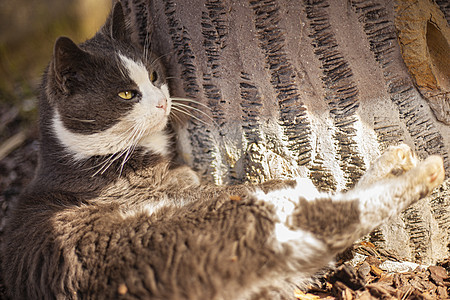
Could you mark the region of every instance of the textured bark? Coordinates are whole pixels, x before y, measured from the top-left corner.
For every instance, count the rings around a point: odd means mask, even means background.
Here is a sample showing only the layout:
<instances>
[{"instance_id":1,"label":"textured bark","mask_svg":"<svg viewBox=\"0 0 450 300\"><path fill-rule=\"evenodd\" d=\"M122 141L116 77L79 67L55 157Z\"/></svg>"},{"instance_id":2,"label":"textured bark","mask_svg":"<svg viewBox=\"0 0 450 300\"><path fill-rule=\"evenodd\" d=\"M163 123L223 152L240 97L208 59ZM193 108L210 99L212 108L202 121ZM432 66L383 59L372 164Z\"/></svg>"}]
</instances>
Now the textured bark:
<instances>
[{"instance_id":1,"label":"textured bark","mask_svg":"<svg viewBox=\"0 0 450 300\"><path fill-rule=\"evenodd\" d=\"M426 101L415 87L402 58L394 22L395 4L387 0L312 1L266 0L262 1L204 0L128 0L125 4L131 19L139 23L139 36L143 42L151 28L151 49L160 53L168 66L173 96L193 98L206 105L209 109L196 105L205 115L192 110L196 118L191 118L178 132L181 157L201 173L217 183L259 182L274 178L310 177L319 189L332 191L351 188L369 166L371 160L389 145L406 142L422 157L432 154L438 154L444 157L447 176L450 169L450 126L438 121ZM430 263L449 255L450 215L450 186L448 178L446 183L427 200L413 207L372 234L370 238L375 242L407 259Z\"/></svg>"}]
</instances>

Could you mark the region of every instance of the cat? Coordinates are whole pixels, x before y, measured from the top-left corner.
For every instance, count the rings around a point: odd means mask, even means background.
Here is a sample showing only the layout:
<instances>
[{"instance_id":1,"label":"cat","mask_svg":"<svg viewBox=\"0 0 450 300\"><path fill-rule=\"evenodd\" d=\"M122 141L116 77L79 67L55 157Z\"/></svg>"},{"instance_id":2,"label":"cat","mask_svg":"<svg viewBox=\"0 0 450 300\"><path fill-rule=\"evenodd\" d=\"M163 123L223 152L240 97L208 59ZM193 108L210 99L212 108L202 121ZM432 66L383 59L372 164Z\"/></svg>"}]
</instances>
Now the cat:
<instances>
[{"instance_id":1,"label":"cat","mask_svg":"<svg viewBox=\"0 0 450 300\"><path fill-rule=\"evenodd\" d=\"M185 165L175 163L169 128L176 101L170 95L163 64L157 55L144 49L133 41L131 29L126 22L121 4L117 2L105 24L94 37L79 45L64 36L55 42L53 57L44 75L39 99L40 113L40 145L39 162L35 177L8 215L1 250L2 274L9 297L16 299L219 299L272 298L275 294L284 292L293 297L293 291L284 289L285 284L292 283L303 288L313 275L353 242L428 194L444 180L443 160L435 155L420 162L409 147L403 144L390 148L378 158L353 189L345 193L327 194L318 192L309 180L272 181L257 185L216 186L202 181L194 171Z\"/></svg>"}]
</instances>

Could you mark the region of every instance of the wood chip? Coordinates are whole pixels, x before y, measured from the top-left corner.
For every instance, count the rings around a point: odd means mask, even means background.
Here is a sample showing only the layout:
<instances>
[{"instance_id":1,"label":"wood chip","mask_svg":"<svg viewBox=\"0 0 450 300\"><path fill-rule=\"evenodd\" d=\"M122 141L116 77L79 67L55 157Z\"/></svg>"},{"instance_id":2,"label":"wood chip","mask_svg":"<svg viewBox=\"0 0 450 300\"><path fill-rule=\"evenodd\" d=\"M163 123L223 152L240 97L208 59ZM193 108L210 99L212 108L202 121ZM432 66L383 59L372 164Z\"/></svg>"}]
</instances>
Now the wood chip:
<instances>
[{"instance_id":1,"label":"wood chip","mask_svg":"<svg viewBox=\"0 0 450 300\"><path fill-rule=\"evenodd\" d=\"M317 300L322 299L319 296L308 293L304 293L304 292L298 289L297 288L294 292L294 295L296 299L301 300Z\"/></svg>"},{"instance_id":2,"label":"wood chip","mask_svg":"<svg viewBox=\"0 0 450 300\"><path fill-rule=\"evenodd\" d=\"M440 299L448 299L449 297L447 290L445 287L439 286L436 291L437 294Z\"/></svg>"},{"instance_id":3,"label":"wood chip","mask_svg":"<svg viewBox=\"0 0 450 300\"><path fill-rule=\"evenodd\" d=\"M369 265L373 265L377 267L379 267L379 266L381 263L380 259L374 256L368 256L365 260Z\"/></svg>"},{"instance_id":4,"label":"wood chip","mask_svg":"<svg viewBox=\"0 0 450 300\"><path fill-rule=\"evenodd\" d=\"M384 273L383 270L382 270L376 266L374 265L370 265L371 272L376 276L378 277L382 277L380 276Z\"/></svg>"},{"instance_id":5,"label":"wood chip","mask_svg":"<svg viewBox=\"0 0 450 300\"><path fill-rule=\"evenodd\" d=\"M449 277L446 270L443 267L439 266L430 266L428 269L431 278L434 282L435 283L441 286L445 285L444 280L449 278Z\"/></svg>"},{"instance_id":6,"label":"wood chip","mask_svg":"<svg viewBox=\"0 0 450 300\"><path fill-rule=\"evenodd\" d=\"M358 275L362 278L366 278L366 276L368 276L371 270L369 263L365 262L363 262L359 267L357 271Z\"/></svg>"}]
</instances>

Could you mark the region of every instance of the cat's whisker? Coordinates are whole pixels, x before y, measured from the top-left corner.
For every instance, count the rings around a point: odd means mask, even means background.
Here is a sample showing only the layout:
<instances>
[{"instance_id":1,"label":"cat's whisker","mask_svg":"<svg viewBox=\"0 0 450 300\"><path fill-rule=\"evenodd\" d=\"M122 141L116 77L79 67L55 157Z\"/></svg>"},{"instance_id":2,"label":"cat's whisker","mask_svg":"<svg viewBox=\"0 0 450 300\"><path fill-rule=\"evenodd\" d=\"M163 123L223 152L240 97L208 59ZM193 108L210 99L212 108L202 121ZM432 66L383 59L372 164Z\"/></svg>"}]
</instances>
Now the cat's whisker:
<instances>
[{"instance_id":1,"label":"cat's whisker","mask_svg":"<svg viewBox=\"0 0 450 300\"><path fill-rule=\"evenodd\" d=\"M136 128L134 136L133 136L131 145L128 147L124 157L121 165L119 177L121 175L125 164L131 157L131 156L135 149L139 140L141 140L141 139L145 132L145 129L143 128L137 127L139 128Z\"/></svg>"},{"instance_id":2,"label":"cat's whisker","mask_svg":"<svg viewBox=\"0 0 450 300\"><path fill-rule=\"evenodd\" d=\"M113 153L115 154L108 155L106 159L93 166L94 167L88 169L92 169L96 169L94 168L101 167L90 177L94 177L100 173L101 174L103 174L105 170L109 168L110 164L110 162L115 160L116 159L112 159L117 155L117 153Z\"/></svg>"},{"instance_id":3,"label":"cat's whisker","mask_svg":"<svg viewBox=\"0 0 450 300\"><path fill-rule=\"evenodd\" d=\"M211 108L204 104L199 102L197 103L194 101L190 101L178 100L171 98L172 102L173 105L181 105L194 109L199 109L189 105L182 102L186 102L191 103L198 104L202 107L208 109L210 112Z\"/></svg>"},{"instance_id":4,"label":"cat's whisker","mask_svg":"<svg viewBox=\"0 0 450 300\"><path fill-rule=\"evenodd\" d=\"M172 107L173 110L183 113L186 115L191 117L203 124L208 126L211 124L209 124L203 120L188 112L179 107Z\"/></svg>"},{"instance_id":5,"label":"cat's whisker","mask_svg":"<svg viewBox=\"0 0 450 300\"><path fill-rule=\"evenodd\" d=\"M211 108L205 104L193 99L185 98L175 97L171 97L171 100L173 100L177 102L175 103L180 103L176 101L191 102L199 105L200 105L208 109L209 110L211 110Z\"/></svg>"},{"instance_id":6,"label":"cat's whisker","mask_svg":"<svg viewBox=\"0 0 450 300\"><path fill-rule=\"evenodd\" d=\"M81 119L73 117L66 117L71 120L80 122L85 123L93 123L97 121L95 120Z\"/></svg>"},{"instance_id":7,"label":"cat's whisker","mask_svg":"<svg viewBox=\"0 0 450 300\"><path fill-rule=\"evenodd\" d=\"M123 77L125 78L128 77L124 74L127 72L123 69L123 66L121 62L119 57L117 56L113 56L114 59L116 63L118 69Z\"/></svg>"},{"instance_id":8,"label":"cat's whisker","mask_svg":"<svg viewBox=\"0 0 450 300\"><path fill-rule=\"evenodd\" d=\"M120 177L123 171L124 166L128 160L131 155L132 151L133 152L131 147L127 148L127 151L124 152L125 155L124 156L120 167L119 176Z\"/></svg>"},{"instance_id":9,"label":"cat's whisker","mask_svg":"<svg viewBox=\"0 0 450 300\"><path fill-rule=\"evenodd\" d=\"M122 162L120 173L121 175L124 166L129 159L130 159L134 152L137 146L137 143L131 145L128 149Z\"/></svg>"},{"instance_id":10,"label":"cat's whisker","mask_svg":"<svg viewBox=\"0 0 450 300\"><path fill-rule=\"evenodd\" d=\"M182 120L180 116L179 116L175 113L171 113L169 116L169 118L173 119L172 118L176 120L174 121L182 122Z\"/></svg>"},{"instance_id":11,"label":"cat's whisker","mask_svg":"<svg viewBox=\"0 0 450 300\"><path fill-rule=\"evenodd\" d=\"M113 163L123 155L123 149L121 152L110 154L112 155L107 156L107 158L106 159L95 166L93 167L97 167L100 166L99 170L92 175L94 176L98 174L98 173L103 174ZM130 129L126 131L129 132L130 130Z\"/></svg>"},{"instance_id":12,"label":"cat's whisker","mask_svg":"<svg viewBox=\"0 0 450 300\"><path fill-rule=\"evenodd\" d=\"M148 56L150 52L150 33L147 33L145 37L144 46L144 56L145 62L147 62L149 58Z\"/></svg>"},{"instance_id":13,"label":"cat's whisker","mask_svg":"<svg viewBox=\"0 0 450 300\"><path fill-rule=\"evenodd\" d=\"M125 149L118 153L116 153L110 156L110 158L104 162L104 163L100 169L97 173L104 174L112 165L115 161L122 157L122 156L126 151L129 148L125 148Z\"/></svg>"},{"instance_id":14,"label":"cat's whisker","mask_svg":"<svg viewBox=\"0 0 450 300\"><path fill-rule=\"evenodd\" d=\"M123 139L129 141L129 144L122 151L110 155L103 161L91 168L95 168L100 167L92 176L96 176L98 174L104 174L111 166L115 161L119 159L125 154L127 155L121 165L120 173L122 173L123 167L126 162L129 158L133 152L137 144L137 141L139 141L143 134L143 130L139 128L132 126L121 135L124 135Z\"/></svg>"},{"instance_id":15,"label":"cat's whisker","mask_svg":"<svg viewBox=\"0 0 450 300\"><path fill-rule=\"evenodd\" d=\"M122 151L120 157L124 155L125 154L123 161L122 160L121 171L122 171L124 165L127 160L128 160L127 157L130 153L130 148L131 150L135 146L142 136L143 134L142 130L139 127L135 126L132 131L131 135L128 138L129 143L127 147Z\"/></svg>"},{"instance_id":16,"label":"cat's whisker","mask_svg":"<svg viewBox=\"0 0 450 300\"><path fill-rule=\"evenodd\" d=\"M213 118L205 112L197 108L181 103L177 102L173 102L172 105L173 108L177 107L179 109L183 109L183 110L187 115L194 116L189 110L190 109L194 110L202 114L208 118L213 124L217 125L217 124Z\"/></svg>"},{"instance_id":17,"label":"cat's whisker","mask_svg":"<svg viewBox=\"0 0 450 300\"><path fill-rule=\"evenodd\" d=\"M197 108L187 105L180 103L172 103L172 106L185 108L187 109L191 109L196 111L202 114L212 121L214 122L213 118L203 111Z\"/></svg>"},{"instance_id":18,"label":"cat's whisker","mask_svg":"<svg viewBox=\"0 0 450 300\"><path fill-rule=\"evenodd\" d=\"M151 63L151 65L155 64L156 63L164 57L168 56L170 54L168 53L161 55L154 59Z\"/></svg>"},{"instance_id":19,"label":"cat's whisker","mask_svg":"<svg viewBox=\"0 0 450 300\"><path fill-rule=\"evenodd\" d=\"M103 174L109 169L111 165L123 155L124 151L123 149L121 152L115 153L108 156L108 159L106 159L97 173Z\"/></svg>"},{"instance_id":20,"label":"cat's whisker","mask_svg":"<svg viewBox=\"0 0 450 300\"><path fill-rule=\"evenodd\" d=\"M148 33L147 33L144 40L143 51L143 55L145 63L147 60L147 53L148 53L147 49L148 43L147 45L148 41Z\"/></svg>"}]
</instances>

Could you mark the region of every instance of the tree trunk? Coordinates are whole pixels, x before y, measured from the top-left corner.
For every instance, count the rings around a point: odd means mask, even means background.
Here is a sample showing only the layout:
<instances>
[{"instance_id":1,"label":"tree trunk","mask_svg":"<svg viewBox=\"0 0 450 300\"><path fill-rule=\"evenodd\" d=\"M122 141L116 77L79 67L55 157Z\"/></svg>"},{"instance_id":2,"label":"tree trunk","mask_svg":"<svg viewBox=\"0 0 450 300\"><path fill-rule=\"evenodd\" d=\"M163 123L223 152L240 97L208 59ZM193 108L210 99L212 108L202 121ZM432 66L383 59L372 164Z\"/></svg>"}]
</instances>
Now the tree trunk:
<instances>
[{"instance_id":1,"label":"tree trunk","mask_svg":"<svg viewBox=\"0 0 450 300\"><path fill-rule=\"evenodd\" d=\"M371 161L390 145L404 142L411 146L421 158L435 153L443 156L448 176L449 169L450 127L444 117L450 113L445 75L450 68L445 59L449 52L448 25L437 4L422 0L439 12L428 18L442 36L437 37L437 51L444 51L443 61L433 61L435 67L444 72L444 83L440 87L444 96L435 102L421 90L417 78L409 74L414 65L405 64L398 39L409 23L401 19L403 1L363 0L340 1L324 0L311 1L263 0L130 0L125 5L131 20L138 23L141 42L151 32L151 49L161 54L168 67L172 95L195 99L208 107L193 104L192 118L177 131L181 157L203 175L219 184L242 182L259 182L274 178L309 177L320 190L331 191L350 189L369 166ZM380 228L370 236L370 240L408 260L432 263L449 255L450 215L450 184L448 180L428 198ZM428 36L424 31L416 33L425 42L425 54L414 59L428 60L433 46L425 40ZM448 12L445 1L441 1L442 11Z\"/></svg>"}]
</instances>

